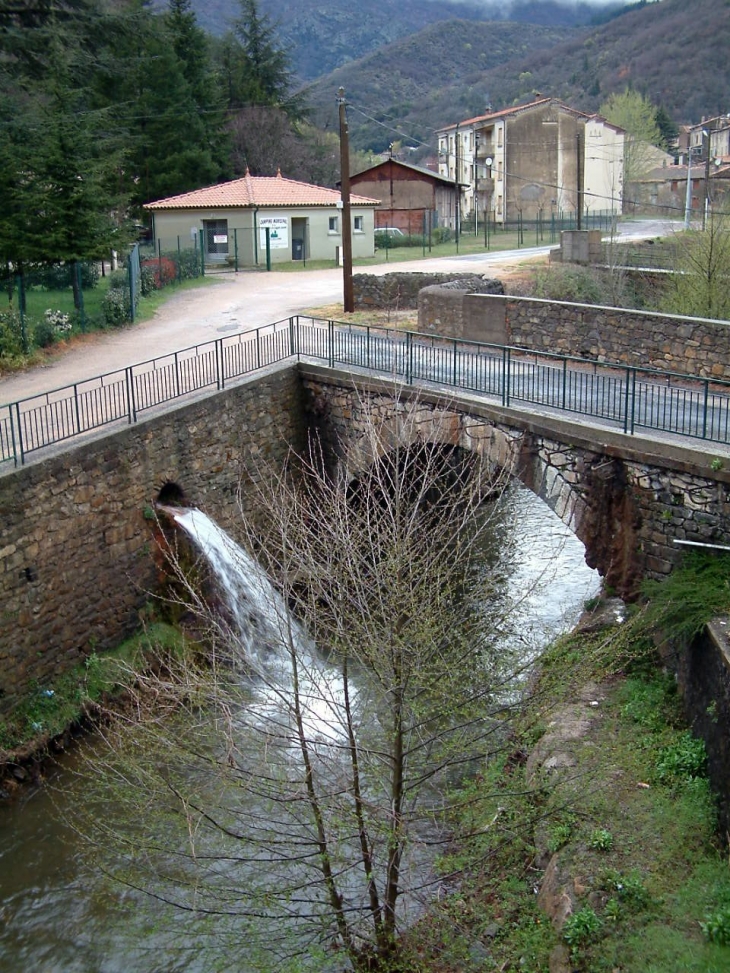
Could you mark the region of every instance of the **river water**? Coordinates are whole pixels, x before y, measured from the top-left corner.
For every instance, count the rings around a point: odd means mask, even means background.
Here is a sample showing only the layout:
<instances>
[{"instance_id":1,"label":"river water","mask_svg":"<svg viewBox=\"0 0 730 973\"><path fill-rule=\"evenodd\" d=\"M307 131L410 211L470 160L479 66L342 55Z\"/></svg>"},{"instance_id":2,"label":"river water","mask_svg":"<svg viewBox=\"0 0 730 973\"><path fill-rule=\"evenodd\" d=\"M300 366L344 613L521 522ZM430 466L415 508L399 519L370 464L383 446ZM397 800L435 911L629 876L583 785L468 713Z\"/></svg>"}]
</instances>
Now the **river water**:
<instances>
[{"instance_id":1,"label":"river water","mask_svg":"<svg viewBox=\"0 0 730 973\"><path fill-rule=\"evenodd\" d=\"M192 912L177 911L134 889L106 879L99 863L89 861L84 840L71 826L73 803L79 799L74 770L95 745L91 738L80 745L81 750L64 756L48 784L24 795L17 804L0 809L0 972L5 973L159 973L258 970L269 969L264 960L246 959L245 931L220 918L213 920ZM600 586L598 575L585 565L583 546L543 503L519 485L510 490L502 522L505 537L497 541L501 568L515 604L511 614L508 637L528 656L575 624L586 600L596 594Z\"/></svg>"}]
</instances>

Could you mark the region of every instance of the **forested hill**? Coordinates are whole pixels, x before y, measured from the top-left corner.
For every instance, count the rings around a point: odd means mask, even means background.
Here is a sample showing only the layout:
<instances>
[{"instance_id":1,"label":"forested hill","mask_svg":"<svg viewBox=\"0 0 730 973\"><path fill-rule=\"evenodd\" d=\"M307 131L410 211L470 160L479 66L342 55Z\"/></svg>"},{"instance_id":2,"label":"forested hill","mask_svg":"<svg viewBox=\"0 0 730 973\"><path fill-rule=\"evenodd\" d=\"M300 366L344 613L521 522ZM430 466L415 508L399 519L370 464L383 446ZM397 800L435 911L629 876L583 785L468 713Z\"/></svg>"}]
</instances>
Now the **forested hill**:
<instances>
[{"instance_id":1,"label":"forested hill","mask_svg":"<svg viewBox=\"0 0 730 973\"><path fill-rule=\"evenodd\" d=\"M370 120L358 112L351 113L350 127L353 143L358 148L382 149L402 135L416 141L428 142L439 125L483 112L496 93L485 79L494 72L499 77L500 66L518 57L532 56L527 53L551 48L569 36L578 36L574 30L508 22L477 23L459 20L433 25L412 36L340 68L307 89L307 101L313 107L315 121L324 126L334 124L335 96L339 85L345 88L348 101L374 117Z\"/></svg>"},{"instance_id":2,"label":"forested hill","mask_svg":"<svg viewBox=\"0 0 730 973\"><path fill-rule=\"evenodd\" d=\"M627 0L606 0L600 5L578 0L453 0L321 0L258 0L260 11L276 24L278 37L289 50L292 69L301 81L310 81L399 39L404 38L432 24L457 19L484 22L506 20L557 27L584 25L601 16L609 16L622 8ZM240 0L190 0L200 25L213 35L223 34L240 14ZM154 5L162 9L168 0L153 0Z\"/></svg>"},{"instance_id":3,"label":"forested hill","mask_svg":"<svg viewBox=\"0 0 730 973\"><path fill-rule=\"evenodd\" d=\"M506 23L478 24L461 21L435 25L319 79L309 90L309 98L322 120L331 115L336 87L344 85L349 100L383 124L372 123L354 111L351 116L351 133L354 146L380 148L399 136L392 129L416 140L429 141L439 126L483 111L487 100L497 109L531 98L535 92L557 97L585 111L595 111L607 96L630 85L666 109L676 122L698 121L702 115L730 112L730 2L726 0L664 0L628 11L597 27L566 31Z\"/></svg>"}]
</instances>

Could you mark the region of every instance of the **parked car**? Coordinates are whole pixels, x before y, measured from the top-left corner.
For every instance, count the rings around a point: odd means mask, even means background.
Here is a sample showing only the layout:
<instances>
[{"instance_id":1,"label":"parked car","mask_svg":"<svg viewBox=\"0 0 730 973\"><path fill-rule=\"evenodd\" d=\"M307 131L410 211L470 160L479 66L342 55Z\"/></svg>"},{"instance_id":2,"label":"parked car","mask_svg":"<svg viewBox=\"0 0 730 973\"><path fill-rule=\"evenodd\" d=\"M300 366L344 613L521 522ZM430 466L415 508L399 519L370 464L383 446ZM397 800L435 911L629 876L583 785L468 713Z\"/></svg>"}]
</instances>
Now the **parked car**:
<instances>
[{"instance_id":1,"label":"parked car","mask_svg":"<svg viewBox=\"0 0 730 973\"><path fill-rule=\"evenodd\" d=\"M375 233L379 235L379 233L402 237L406 235L401 229L394 227L375 227Z\"/></svg>"}]
</instances>

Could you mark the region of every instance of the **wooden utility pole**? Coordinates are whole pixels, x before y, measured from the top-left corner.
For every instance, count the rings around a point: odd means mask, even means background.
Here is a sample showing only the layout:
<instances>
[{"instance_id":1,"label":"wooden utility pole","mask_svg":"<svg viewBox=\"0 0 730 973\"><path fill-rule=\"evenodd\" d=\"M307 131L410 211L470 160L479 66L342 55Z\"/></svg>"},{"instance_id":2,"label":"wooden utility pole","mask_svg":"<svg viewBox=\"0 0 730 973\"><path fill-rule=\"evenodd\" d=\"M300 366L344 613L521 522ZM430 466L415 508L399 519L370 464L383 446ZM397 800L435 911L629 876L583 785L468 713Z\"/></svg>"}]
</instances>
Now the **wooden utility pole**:
<instances>
[{"instance_id":1,"label":"wooden utility pole","mask_svg":"<svg viewBox=\"0 0 730 973\"><path fill-rule=\"evenodd\" d=\"M354 312L354 297L352 273L352 237L350 207L349 139L349 134L346 113L346 105L344 87L339 87L338 93L340 144L341 189L342 209L342 224L341 231L343 262L343 304L345 312Z\"/></svg>"}]
</instances>

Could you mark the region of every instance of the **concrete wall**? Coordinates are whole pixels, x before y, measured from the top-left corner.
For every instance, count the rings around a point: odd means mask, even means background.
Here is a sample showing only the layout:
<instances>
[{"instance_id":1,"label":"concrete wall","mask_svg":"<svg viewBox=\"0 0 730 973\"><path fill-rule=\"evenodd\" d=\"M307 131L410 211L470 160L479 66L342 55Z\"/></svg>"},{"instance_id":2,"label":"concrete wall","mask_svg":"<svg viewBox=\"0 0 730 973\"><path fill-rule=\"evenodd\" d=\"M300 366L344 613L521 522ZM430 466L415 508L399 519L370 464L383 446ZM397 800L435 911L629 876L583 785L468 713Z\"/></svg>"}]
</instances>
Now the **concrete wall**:
<instances>
[{"instance_id":1,"label":"concrete wall","mask_svg":"<svg viewBox=\"0 0 730 973\"><path fill-rule=\"evenodd\" d=\"M155 585L153 524L143 516L165 481L177 481L189 499L235 532L239 480L249 474L255 458L283 461L290 443L301 448L304 433L299 385L295 369L285 368L247 381L222 394L216 394L0 477L0 712L6 711L32 678L46 684L95 649L116 645L139 626L139 612Z\"/></svg>"}]
</instances>

